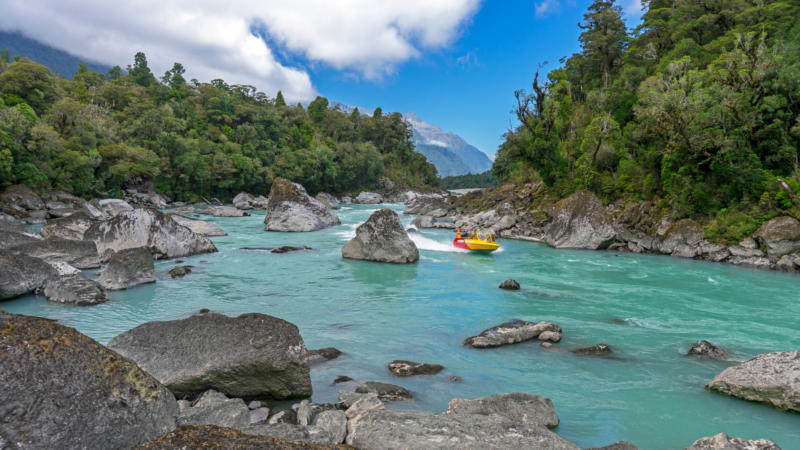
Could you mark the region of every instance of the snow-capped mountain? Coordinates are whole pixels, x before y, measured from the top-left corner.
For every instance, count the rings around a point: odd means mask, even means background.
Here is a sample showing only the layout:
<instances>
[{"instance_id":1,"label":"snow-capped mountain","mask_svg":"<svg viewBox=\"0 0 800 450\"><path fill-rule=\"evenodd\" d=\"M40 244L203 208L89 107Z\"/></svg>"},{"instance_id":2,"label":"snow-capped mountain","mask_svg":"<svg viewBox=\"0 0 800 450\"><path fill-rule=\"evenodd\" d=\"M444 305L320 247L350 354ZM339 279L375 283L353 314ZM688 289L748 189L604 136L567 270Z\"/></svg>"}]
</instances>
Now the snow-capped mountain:
<instances>
[{"instance_id":1,"label":"snow-capped mountain","mask_svg":"<svg viewBox=\"0 0 800 450\"><path fill-rule=\"evenodd\" d=\"M468 143L461 137L451 132L444 131L437 126L424 122L415 112L408 112L404 117L411 127L414 134L413 139L418 151L424 154L428 160L436 166L441 177L471 173L483 173L491 168L492 162L487 155Z\"/></svg>"}]
</instances>

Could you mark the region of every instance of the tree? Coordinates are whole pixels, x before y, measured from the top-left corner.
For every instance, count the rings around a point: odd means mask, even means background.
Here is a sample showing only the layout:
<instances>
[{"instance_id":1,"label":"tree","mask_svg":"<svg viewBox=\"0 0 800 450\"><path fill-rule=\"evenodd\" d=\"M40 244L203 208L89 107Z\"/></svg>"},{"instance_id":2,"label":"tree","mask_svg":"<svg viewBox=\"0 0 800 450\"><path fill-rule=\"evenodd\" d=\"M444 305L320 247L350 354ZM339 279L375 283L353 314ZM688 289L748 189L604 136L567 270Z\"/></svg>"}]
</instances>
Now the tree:
<instances>
[{"instance_id":1,"label":"tree","mask_svg":"<svg viewBox=\"0 0 800 450\"><path fill-rule=\"evenodd\" d=\"M583 51L584 57L601 70L604 90L608 87L610 73L614 67L621 59L627 38L627 33L624 22L621 18L621 7L615 5L615 0L597 0L588 7L589 12L584 15L584 22L578 24L583 31L579 38Z\"/></svg>"},{"instance_id":2,"label":"tree","mask_svg":"<svg viewBox=\"0 0 800 450\"><path fill-rule=\"evenodd\" d=\"M279 107L285 107L286 105L282 92L279 90L277 93L275 101L275 105Z\"/></svg>"},{"instance_id":3,"label":"tree","mask_svg":"<svg viewBox=\"0 0 800 450\"><path fill-rule=\"evenodd\" d=\"M11 64L0 75L0 90L4 95L4 102L10 106L23 101L32 107L39 114L43 113L56 96L56 89L53 76L47 67L25 58L20 58Z\"/></svg>"},{"instance_id":4,"label":"tree","mask_svg":"<svg viewBox=\"0 0 800 450\"><path fill-rule=\"evenodd\" d=\"M148 87L155 79L155 78L149 68L145 54L142 52L137 52L134 58L134 66L128 66L127 70L129 74L137 84L144 87Z\"/></svg>"}]
</instances>

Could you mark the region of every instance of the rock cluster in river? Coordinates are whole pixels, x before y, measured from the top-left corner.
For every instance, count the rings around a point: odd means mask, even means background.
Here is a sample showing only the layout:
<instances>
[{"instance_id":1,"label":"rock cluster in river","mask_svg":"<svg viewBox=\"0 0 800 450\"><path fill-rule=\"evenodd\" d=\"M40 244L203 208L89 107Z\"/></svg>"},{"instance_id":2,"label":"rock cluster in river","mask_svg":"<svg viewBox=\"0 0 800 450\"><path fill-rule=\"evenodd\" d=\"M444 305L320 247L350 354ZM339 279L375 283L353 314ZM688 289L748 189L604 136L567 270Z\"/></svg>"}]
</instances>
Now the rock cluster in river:
<instances>
[{"instance_id":1,"label":"rock cluster in river","mask_svg":"<svg viewBox=\"0 0 800 450\"><path fill-rule=\"evenodd\" d=\"M544 341L559 342L562 336L561 327L555 324L548 322L542 322L536 323L519 320L514 320L485 330L478 335L467 338L464 342L464 345L475 348L489 348L524 342L533 339Z\"/></svg>"},{"instance_id":2,"label":"rock cluster in river","mask_svg":"<svg viewBox=\"0 0 800 450\"><path fill-rule=\"evenodd\" d=\"M346 258L398 264L412 263L419 260L419 250L409 237L396 213L389 209L380 209L372 214L367 221L360 225L356 230L356 236L345 244L342 248L342 256Z\"/></svg>"},{"instance_id":3,"label":"rock cluster in river","mask_svg":"<svg viewBox=\"0 0 800 450\"><path fill-rule=\"evenodd\" d=\"M265 220L265 231L300 232L307 232L314 231L342 224L339 219L324 203L309 196L301 185L282 178L276 178L271 187Z\"/></svg>"},{"instance_id":4,"label":"rock cluster in river","mask_svg":"<svg viewBox=\"0 0 800 450\"><path fill-rule=\"evenodd\" d=\"M789 351L761 354L750 360L734 366L727 368L706 385L706 389L717 393L729 395L746 400L768 404L778 409L791 411L800 412L800 351Z\"/></svg>"}]
</instances>

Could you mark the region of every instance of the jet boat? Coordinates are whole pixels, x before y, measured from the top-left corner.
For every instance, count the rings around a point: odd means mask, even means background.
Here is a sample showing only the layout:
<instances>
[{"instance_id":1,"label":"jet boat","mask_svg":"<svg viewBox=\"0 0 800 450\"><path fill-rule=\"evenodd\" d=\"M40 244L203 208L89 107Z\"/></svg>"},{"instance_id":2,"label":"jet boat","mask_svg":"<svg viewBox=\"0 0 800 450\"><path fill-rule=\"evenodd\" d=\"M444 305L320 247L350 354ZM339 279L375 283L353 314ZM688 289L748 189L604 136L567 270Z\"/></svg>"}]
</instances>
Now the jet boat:
<instances>
[{"instance_id":1,"label":"jet boat","mask_svg":"<svg viewBox=\"0 0 800 450\"><path fill-rule=\"evenodd\" d=\"M467 237L462 237L462 231L459 227L456 231L457 235L453 242L453 245L458 248L466 249L474 252L487 253L493 252L499 248L499 244L495 240L493 233L477 231L469 231L465 230L464 232Z\"/></svg>"}]
</instances>

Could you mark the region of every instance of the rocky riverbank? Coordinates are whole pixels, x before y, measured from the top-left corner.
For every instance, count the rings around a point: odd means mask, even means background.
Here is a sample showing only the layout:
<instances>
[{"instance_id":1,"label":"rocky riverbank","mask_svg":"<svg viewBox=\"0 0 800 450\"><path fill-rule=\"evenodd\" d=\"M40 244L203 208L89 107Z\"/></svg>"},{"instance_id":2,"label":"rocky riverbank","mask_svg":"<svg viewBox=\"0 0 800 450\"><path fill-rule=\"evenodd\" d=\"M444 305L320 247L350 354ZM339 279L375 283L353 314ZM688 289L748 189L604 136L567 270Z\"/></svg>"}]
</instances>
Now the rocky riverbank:
<instances>
[{"instance_id":1,"label":"rocky riverbank","mask_svg":"<svg viewBox=\"0 0 800 450\"><path fill-rule=\"evenodd\" d=\"M420 196L407 202L405 213L418 215L412 223L419 228L475 228L488 229L505 238L539 241L555 248L610 250L625 252L659 254L766 269L800 272L800 220L787 216L776 217L768 221L750 236L735 244L708 240L700 224L691 219L676 219L674 213L661 211L652 202L642 201L604 205L592 192L580 191L564 199L558 199L546 194L540 184L528 184L521 187L506 185L496 189L475 191L462 195Z\"/></svg>"}]
</instances>

